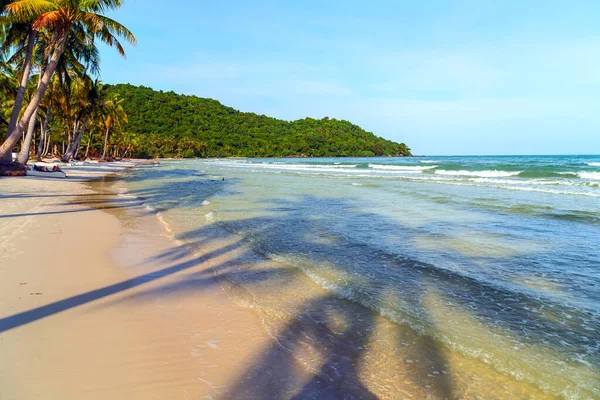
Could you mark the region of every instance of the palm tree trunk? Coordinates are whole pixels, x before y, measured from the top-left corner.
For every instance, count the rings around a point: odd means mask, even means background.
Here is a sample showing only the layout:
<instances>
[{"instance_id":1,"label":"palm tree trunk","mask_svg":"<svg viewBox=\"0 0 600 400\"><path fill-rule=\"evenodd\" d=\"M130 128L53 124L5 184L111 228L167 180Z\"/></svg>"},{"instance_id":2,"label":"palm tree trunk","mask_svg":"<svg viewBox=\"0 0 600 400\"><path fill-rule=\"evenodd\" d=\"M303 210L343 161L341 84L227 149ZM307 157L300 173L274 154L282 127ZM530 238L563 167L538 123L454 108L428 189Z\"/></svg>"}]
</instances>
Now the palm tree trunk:
<instances>
[{"instance_id":1,"label":"palm tree trunk","mask_svg":"<svg viewBox=\"0 0 600 400\"><path fill-rule=\"evenodd\" d=\"M86 150L83 158L86 159L88 158L92 139L92 134L90 133L86 147Z\"/></svg>"},{"instance_id":2,"label":"palm tree trunk","mask_svg":"<svg viewBox=\"0 0 600 400\"><path fill-rule=\"evenodd\" d=\"M51 100L46 111L46 116L44 122L41 126L41 135L40 140L37 151L37 160L41 160L42 157L47 146L48 139L47 138L47 133L50 115Z\"/></svg>"},{"instance_id":3,"label":"palm tree trunk","mask_svg":"<svg viewBox=\"0 0 600 400\"><path fill-rule=\"evenodd\" d=\"M109 136L110 130L110 126L108 126L106 130L104 144L103 148L103 152L101 158L103 160L106 158L107 148Z\"/></svg>"},{"instance_id":4,"label":"palm tree trunk","mask_svg":"<svg viewBox=\"0 0 600 400\"><path fill-rule=\"evenodd\" d=\"M34 46L37 34L37 30L30 30L28 37L27 49L23 66L22 76L13 107L7 133L7 138L16 127L18 119L23 103L25 94L31 71Z\"/></svg>"},{"instance_id":5,"label":"palm tree trunk","mask_svg":"<svg viewBox=\"0 0 600 400\"><path fill-rule=\"evenodd\" d=\"M71 143L61 160L63 162L70 162L76 155L79 150L79 148L83 133L86 129L89 118L86 118L79 129L75 132Z\"/></svg>"},{"instance_id":6,"label":"palm tree trunk","mask_svg":"<svg viewBox=\"0 0 600 400\"><path fill-rule=\"evenodd\" d=\"M46 131L43 123L40 127L40 137L38 143L38 145L36 151L36 157L37 161L41 161L41 157L44 149L45 148L46 138Z\"/></svg>"},{"instance_id":7,"label":"palm tree trunk","mask_svg":"<svg viewBox=\"0 0 600 400\"><path fill-rule=\"evenodd\" d=\"M80 121L78 119L73 123L73 127L72 131L73 132L69 131L67 139L66 152L63 147L63 156L67 155L66 154L71 148L74 140L77 135L79 128Z\"/></svg>"},{"instance_id":8,"label":"palm tree trunk","mask_svg":"<svg viewBox=\"0 0 600 400\"><path fill-rule=\"evenodd\" d=\"M73 159L77 159L80 149L81 145L81 141L83 137L83 135L87 127L87 120L83 125L77 141L76 143L75 150L73 154Z\"/></svg>"},{"instance_id":9,"label":"palm tree trunk","mask_svg":"<svg viewBox=\"0 0 600 400\"><path fill-rule=\"evenodd\" d=\"M121 157L116 160L117 161L122 161L125 157L131 148L131 145L129 145L122 154Z\"/></svg>"},{"instance_id":10,"label":"palm tree trunk","mask_svg":"<svg viewBox=\"0 0 600 400\"><path fill-rule=\"evenodd\" d=\"M21 164L27 164L29 158L33 136L37 120L37 115L39 108L38 106L35 111L29 122L27 132L21 149L17 157L17 162Z\"/></svg>"},{"instance_id":11,"label":"palm tree trunk","mask_svg":"<svg viewBox=\"0 0 600 400\"><path fill-rule=\"evenodd\" d=\"M51 59L46 70L43 75L39 86L30 102L25 110L21 119L10 133L5 141L0 147L0 164L6 164L11 162L11 154L16 144L29 122L33 114L39 105L47 89L51 79L57 67L59 61L64 51L68 37L69 28L66 32L60 40L52 55Z\"/></svg>"},{"instance_id":12,"label":"palm tree trunk","mask_svg":"<svg viewBox=\"0 0 600 400\"><path fill-rule=\"evenodd\" d=\"M45 146L44 150L42 154L42 158L45 158L48 154L50 150L51 140L51 132L48 130L46 130Z\"/></svg>"}]
</instances>

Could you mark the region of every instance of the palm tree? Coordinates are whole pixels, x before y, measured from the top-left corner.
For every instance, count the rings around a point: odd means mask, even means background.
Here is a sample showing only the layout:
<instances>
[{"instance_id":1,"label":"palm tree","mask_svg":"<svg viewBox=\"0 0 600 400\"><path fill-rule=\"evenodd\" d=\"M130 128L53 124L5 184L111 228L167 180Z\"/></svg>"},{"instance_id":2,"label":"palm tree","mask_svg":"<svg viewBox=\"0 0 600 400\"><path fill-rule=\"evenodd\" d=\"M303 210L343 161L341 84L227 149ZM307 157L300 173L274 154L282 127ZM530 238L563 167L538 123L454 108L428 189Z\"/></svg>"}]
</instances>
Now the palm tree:
<instances>
[{"instance_id":1,"label":"palm tree","mask_svg":"<svg viewBox=\"0 0 600 400\"><path fill-rule=\"evenodd\" d=\"M122 4L123 0L17 0L5 6L7 16L22 20L29 18L33 19L32 29L46 31L52 35L52 52L47 66L41 77L39 86L15 128L9 132L7 139L0 147L0 163L7 163L11 153L45 94L51 79L66 48L70 36L74 34L89 37L90 41L97 38L109 45L117 48L121 55L125 55L124 49L116 36L120 36L133 45L138 42L129 30L117 22L98 13L111 9L118 9Z\"/></svg>"},{"instance_id":2,"label":"palm tree","mask_svg":"<svg viewBox=\"0 0 600 400\"><path fill-rule=\"evenodd\" d=\"M33 115L30 119L27 130L22 143L21 150L17 157L17 162L21 164L25 164L28 162L29 156L30 147L36 123L39 106L35 111ZM39 87L40 80L38 76L38 82L37 87ZM30 89L35 89L30 86Z\"/></svg>"},{"instance_id":3,"label":"palm tree","mask_svg":"<svg viewBox=\"0 0 600 400\"><path fill-rule=\"evenodd\" d=\"M94 85L94 81L87 75L73 80L69 86L65 88L65 92L62 93L62 113L67 126L72 127L72 131L68 136L66 151L63 152L62 161L69 162L73 157L75 152L79 145L79 141L90 120L91 114L98 102L99 97L97 88Z\"/></svg>"},{"instance_id":4,"label":"palm tree","mask_svg":"<svg viewBox=\"0 0 600 400\"><path fill-rule=\"evenodd\" d=\"M62 77L62 81L70 82L71 78L76 76L85 77L88 70L96 74L99 70L99 57L98 50L94 42L86 41L86 38L73 34L69 39L68 45L59 62L54 76ZM37 63L40 67L40 74L38 78L38 88L43 74L47 66L48 59L51 49L51 39L46 35L40 35L40 39L38 43L36 55ZM30 120L23 144L20 152L17 157L17 162L21 164L26 164L29 159L29 155L37 119L39 105Z\"/></svg>"},{"instance_id":5,"label":"palm tree","mask_svg":"<svg viewBox=\"0 0 600 400\"><path fill-rule=\"evenodd\" d=\"M122 106L123 102L116 93L111 93L105 98L102 107L103 120L105 129L105 135L103 149L101 159L106 159L108 142L111 130L115 127L121 128L123 123L128 123L128 118L126 113Z\"/></svg>"},{"instance_id":6,"label":"palm tree","mask_svg":"<svg viewBox=\"0 0 600 400\"><path fill-rule=\"evenodd\" d=\"M3 33L1 51L6 52L13 47L16 50L12 58L9 62L13 64L16 58L23 57L21 75L9 123L7 136L11 131L15 129L23 103L32 68L32 61L37 30L33 29L30 23L26 23L27 17L13 15L9 16L3 15L1 23L6 29Z\"/></svg>"}]
</instances>

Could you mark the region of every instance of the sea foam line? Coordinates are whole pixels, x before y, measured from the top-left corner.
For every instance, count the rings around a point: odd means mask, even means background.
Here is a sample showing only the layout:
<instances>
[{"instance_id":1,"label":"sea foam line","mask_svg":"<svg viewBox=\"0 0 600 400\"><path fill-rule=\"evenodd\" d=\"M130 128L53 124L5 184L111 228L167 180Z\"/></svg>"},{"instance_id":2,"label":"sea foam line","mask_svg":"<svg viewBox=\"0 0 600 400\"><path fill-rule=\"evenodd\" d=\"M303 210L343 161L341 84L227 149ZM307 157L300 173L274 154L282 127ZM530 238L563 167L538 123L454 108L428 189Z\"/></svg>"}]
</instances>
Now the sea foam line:
<instances>
[{"instance_id":1,"label":"sea foam line","mask_svg":"<svg viewBox=\"0 0 600 400\"><path fill-rule=\"evenodd\" d=\"M459 170L436 170L435 174L439 175L458 176L476 176L485 178L492 177L507 177L516 176L523 172L521 171L510 171L488 170L479 171Z\"/></svg>"},{"instance_id":2,"label":"sea foam line","mask_svg":"<svg viewBox=\"0 0 600 400\"><path fill-rule=\"evenodd\" d=\"M369 167L376 170L387 170L391 171L412 172L422 172L422 171L434 169L438 167L437 165L429 166L401 166L385 165L373 164L369 164Z\"/></svg>"},{"instance_id":3,"label":"sea foam line","mask_svg":"<svg viewBox=\"0 0 600 400\"><path fill-rule=\"evenodd\" d=\"M579 177L583 179L598 180L600 180L600 172L581 172L577 174L579 175Z\"/></svg>"}]
</instances>

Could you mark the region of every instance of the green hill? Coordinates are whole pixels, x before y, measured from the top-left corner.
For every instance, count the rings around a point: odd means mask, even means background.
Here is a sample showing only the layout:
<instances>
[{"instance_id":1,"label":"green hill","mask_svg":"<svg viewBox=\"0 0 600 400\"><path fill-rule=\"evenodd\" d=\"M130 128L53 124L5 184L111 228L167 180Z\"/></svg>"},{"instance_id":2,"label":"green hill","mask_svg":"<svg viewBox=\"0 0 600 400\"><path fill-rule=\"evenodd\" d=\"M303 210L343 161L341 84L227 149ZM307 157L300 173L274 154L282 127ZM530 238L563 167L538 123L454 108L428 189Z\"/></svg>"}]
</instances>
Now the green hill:
<instances>
[{"instance_id":1,"label":"green hill","mask_svg":"<svg viewBox=\"0 0 600 400\"><path fill-rule=\"evenodd\" d=\"M124 99L124 107L130 121L123 129L139 138L134 157L267 157L306 156L323 157L346 156L391 156L410 155L410 149L405 145L381 138L347 121L326 118L319 120L309 118L290 122L252 113L242 112L223 105L215 100L153 90L146 87L138 87L126 84L108 86L106 90L116 92Z\"/></svg>"}]
</instances>

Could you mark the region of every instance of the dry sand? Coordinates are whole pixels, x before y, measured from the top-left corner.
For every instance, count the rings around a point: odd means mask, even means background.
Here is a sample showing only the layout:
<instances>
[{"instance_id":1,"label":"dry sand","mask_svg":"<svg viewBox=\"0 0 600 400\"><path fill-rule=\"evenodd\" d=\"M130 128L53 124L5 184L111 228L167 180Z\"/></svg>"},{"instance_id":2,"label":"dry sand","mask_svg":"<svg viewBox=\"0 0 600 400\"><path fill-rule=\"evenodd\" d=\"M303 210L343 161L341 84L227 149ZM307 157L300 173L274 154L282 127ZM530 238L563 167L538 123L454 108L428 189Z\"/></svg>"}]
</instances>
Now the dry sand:
<instances>
[{"instance_id":1,"label":"dry sand","mask_svg":"<svg viewBox=\"0 0 600 400\"><path fill-rule=\"evenodd\" d=\"M91 190L85 180L114 172L128 164L106 164L66 169L71 179L1 178L0 186L0 399L210 399L223 397L231 386L237 384L257 354L263 353L271 343L254 312L234 303L209 275L192 290L169 293L167 288L185 281L190 274L202 272L205 267L201 259L180 257L176 265L156 256L176 247L156 218L133 200ZM143 239L124 236L127 222L121 212L125 207L137 214L135 228L144 231ZM124 261L118 266L114 258Z\"/></svg>"}]
</instances>

